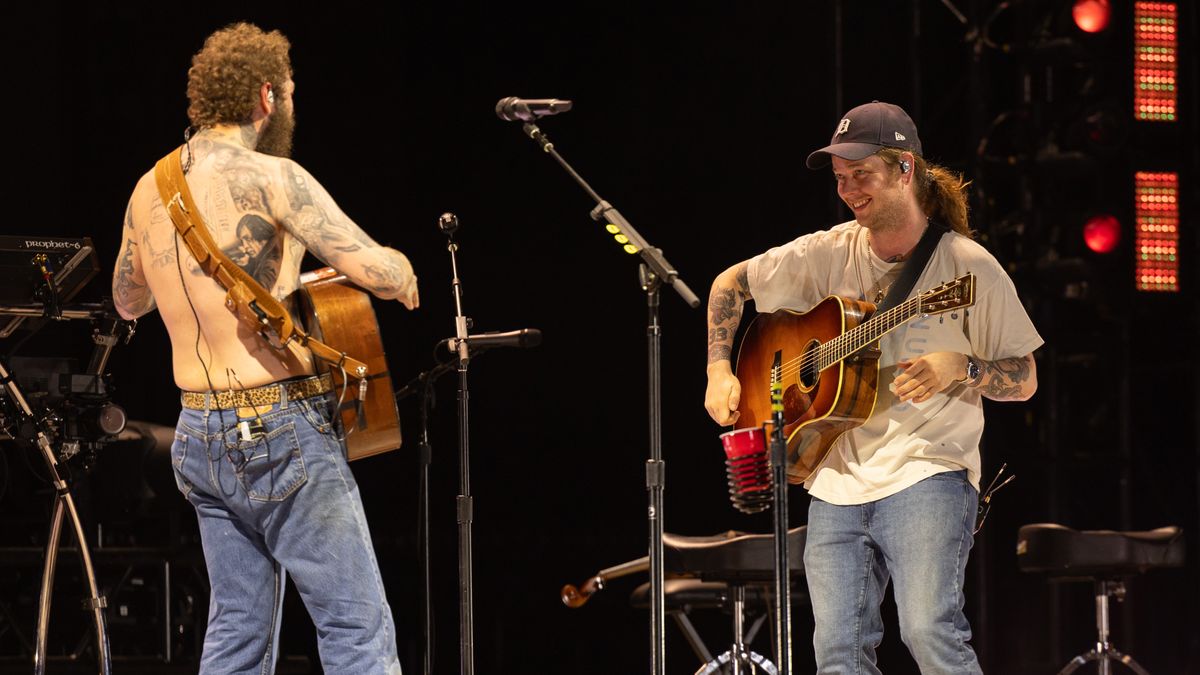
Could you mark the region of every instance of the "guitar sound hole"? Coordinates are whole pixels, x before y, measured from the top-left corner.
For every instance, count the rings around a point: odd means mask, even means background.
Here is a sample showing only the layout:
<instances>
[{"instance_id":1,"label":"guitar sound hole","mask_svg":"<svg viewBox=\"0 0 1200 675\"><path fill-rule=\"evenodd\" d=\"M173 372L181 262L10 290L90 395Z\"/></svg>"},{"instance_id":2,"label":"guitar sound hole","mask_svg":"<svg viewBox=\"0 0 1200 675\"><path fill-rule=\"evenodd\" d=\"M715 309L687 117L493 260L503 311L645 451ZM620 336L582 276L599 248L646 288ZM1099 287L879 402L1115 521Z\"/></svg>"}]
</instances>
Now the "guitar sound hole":
<instances>
[{"instance_id":1,"label":"guitar sound hole","mask_svg":"<svg viewBox=\"0 0 1200 675\"><path fill-rule=\"evenodd\" d=\"M802 387L806 389L811 389L816 385L819 375L819 370L817 361L819 342L813 340L805 348L798 377Z\"/></svg>"}]
</instances>

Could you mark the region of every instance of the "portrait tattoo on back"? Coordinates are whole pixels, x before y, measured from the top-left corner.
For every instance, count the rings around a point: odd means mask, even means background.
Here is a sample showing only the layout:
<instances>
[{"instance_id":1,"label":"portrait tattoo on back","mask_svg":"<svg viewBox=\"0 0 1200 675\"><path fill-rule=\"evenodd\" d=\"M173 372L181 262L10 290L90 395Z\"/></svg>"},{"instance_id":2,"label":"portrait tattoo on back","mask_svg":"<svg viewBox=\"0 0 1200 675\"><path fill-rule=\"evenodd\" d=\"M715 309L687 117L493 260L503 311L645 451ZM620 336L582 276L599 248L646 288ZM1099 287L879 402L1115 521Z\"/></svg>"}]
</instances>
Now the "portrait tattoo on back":
<instances>
[{"instance_id":1,"label":"portrait tattoo on back","mask_svg":"<svg viewBox=\"0 0 1200 675\"><path fill-rule=\"evenodd\" d=\"M264 287L270 289L278 277L282 255L279 239L275 226L257 214L250 213L243 216L236 226L237 242L221 250L225 255L259 282Z\"/></svg>"}]
</instances>

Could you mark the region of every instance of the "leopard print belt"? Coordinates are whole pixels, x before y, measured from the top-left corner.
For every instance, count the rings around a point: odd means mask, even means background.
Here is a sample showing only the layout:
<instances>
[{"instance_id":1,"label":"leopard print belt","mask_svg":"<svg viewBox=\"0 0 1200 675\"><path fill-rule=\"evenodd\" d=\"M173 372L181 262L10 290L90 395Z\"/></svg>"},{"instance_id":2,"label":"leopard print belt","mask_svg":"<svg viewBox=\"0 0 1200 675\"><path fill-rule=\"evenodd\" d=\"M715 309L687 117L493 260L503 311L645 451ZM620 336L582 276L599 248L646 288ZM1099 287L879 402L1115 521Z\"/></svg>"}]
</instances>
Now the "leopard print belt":
<instances>
[{"instance_id":1,"label":"leopard print belt","mask_svg":"<svg viewBox=\"0 0 1200 675\"><path fill-rule=\"evenodd\" d=\"M197 392L185 391L181 392L181 403L184 408L195 410L214 409L228 409L278 404L282 399L281 392L286 391L287 400L298 400L327 393L333 389L332 375L327 373L323 375L275 383L247 389L213 392Z\"/></svg>"}]
</instances>

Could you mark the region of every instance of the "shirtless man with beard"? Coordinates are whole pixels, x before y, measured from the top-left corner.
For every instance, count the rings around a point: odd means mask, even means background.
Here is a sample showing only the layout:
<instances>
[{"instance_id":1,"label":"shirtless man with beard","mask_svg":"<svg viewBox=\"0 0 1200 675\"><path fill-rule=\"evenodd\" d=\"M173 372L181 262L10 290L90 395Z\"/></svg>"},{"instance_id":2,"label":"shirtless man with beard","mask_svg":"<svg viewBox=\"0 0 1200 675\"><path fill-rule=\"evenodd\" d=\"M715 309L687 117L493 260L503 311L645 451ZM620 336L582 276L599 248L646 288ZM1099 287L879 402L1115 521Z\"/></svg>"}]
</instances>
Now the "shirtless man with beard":
<instances>
[{"instance_id":1,"label":"shirtless man with beard","mask_svg":"<svg viewBox=\"0 0 1200 675\"><path fill-rule=\"evenodd\" d=\"M400 673L394 626L355 481L331 421L328 380L316 376L310 350L292 343L280 352L245 327L225 304L225 290L203 271L177 235L150 171L139 180L129 203L113 284L114 303L124 318L137 318L157 308L171 336L175 385L183 392L172 457L178 488L196 509L212 592L200 673L271 673L276 662L285 575L290 574L317 629L322 664L326 673ZM396 299L412 310L419 305L416 278L406 255L376 243L352 221L306 170L289 158L294 120L290 44L282 34L239 22L210 35L188 72L189 119L196 131L182 154L187 183L218 247L243 253L232 258L281 300L298 288L301 261L306 250L381 299ZM245 250L245 234L258 231L254 256Z\"/></svg>"}]
</instances>

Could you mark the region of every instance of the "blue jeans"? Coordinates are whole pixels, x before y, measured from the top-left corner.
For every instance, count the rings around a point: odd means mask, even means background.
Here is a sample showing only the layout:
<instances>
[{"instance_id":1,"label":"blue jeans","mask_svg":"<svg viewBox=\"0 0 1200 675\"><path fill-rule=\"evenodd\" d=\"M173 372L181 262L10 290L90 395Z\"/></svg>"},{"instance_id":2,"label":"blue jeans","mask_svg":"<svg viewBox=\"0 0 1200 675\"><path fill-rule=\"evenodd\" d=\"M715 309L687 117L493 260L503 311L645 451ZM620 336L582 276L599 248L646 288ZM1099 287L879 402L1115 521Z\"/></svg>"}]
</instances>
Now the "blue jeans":
<instances>
[{"instance_id":1,"label":"blue jeans","mask_svg":"<svg viewBox=\"0 0 1200 675\"><path fill-rule=\"evenodd\" d=\"M966 471L938 473L894 495L861 505L838 506L813 498L810 505L804 562L815 621L814 647L819 674L878 674L875 651L884 636L880 608L889 579L893 580L902 640L924 674L982 673L969 640L972 633L963 612L963 584L977 507L977 491L967 482Z\"/></svg>"},{"instance_id":2,"label":"blue jeans","mask_svg":"<svg viewBox=\"0 0 1200 675\"><path fill-rule=\"evenodd\" d=\"M182 410L171 451L177 486L196 510L211 587L211 599L200 673L268 675L274 671L286 573L290 574L316 627L321 660L326 674L400 674L393 620L386 598L358 490L330 421L328 405L323 397L281 402L258 411L214 410Z\"/></svg>"}]
</instances>

